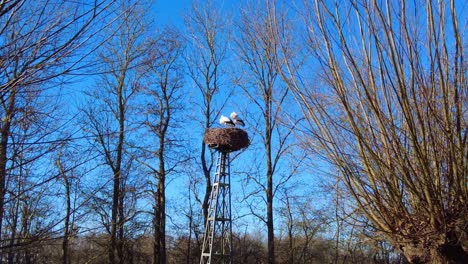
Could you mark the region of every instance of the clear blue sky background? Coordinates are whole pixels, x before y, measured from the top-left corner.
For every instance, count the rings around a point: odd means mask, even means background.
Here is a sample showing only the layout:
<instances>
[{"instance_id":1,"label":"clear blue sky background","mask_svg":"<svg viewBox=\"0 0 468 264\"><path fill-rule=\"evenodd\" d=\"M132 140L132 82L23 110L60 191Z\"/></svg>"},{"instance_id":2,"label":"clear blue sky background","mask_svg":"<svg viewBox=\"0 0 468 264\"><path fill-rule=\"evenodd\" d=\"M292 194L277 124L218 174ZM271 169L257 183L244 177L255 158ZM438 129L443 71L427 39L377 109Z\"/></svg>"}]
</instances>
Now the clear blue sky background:
<instances>
[{"instance_id":1,"label":"clear blue sky background","mask_svg":"<svg viewBox=\"0 0 468 264\"><path fill-rule=\"evenodd\" d=\"M186 10L190 8L191 4L191 0L156 0L153 6L154 6L153 11L154 9L155 20L157 24L163 25L170 24L178 26L183 26L183 17Z\"/></svg>"}]
</instances>

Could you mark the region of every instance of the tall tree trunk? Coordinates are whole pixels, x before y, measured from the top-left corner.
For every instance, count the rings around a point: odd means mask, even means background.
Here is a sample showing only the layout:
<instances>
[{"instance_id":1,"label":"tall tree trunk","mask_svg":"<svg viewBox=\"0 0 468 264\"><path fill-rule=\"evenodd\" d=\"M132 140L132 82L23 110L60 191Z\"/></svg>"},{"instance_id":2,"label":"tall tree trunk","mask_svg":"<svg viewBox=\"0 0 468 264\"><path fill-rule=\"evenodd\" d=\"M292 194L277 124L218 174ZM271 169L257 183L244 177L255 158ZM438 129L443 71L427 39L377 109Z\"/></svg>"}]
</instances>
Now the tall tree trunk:
<instances>
[{"instance_id":1,"label":"tall tree trunk","mask_svg":"<svg viewBox=\"0 0 468 264\"><path fill-rule=\"evenodd\" d=\"M206 146L204 142L202 142L201 155L201 161L206 185L205 192L204 194L202 207L204 220L204 224L206 224L207 220L209 203L209 198L211 193L212 187L211 182L211 178L210 174L211 172L208 166L207 167L206 152ZM205 128L208 129L208 127Z\"/></svg>"},{"instance_id":2,"label":"tall tree trunk","mask_svg":"<svg viewBox=\"0 0 468 264\"><path fill-rule=\"evenodd\" d=\"M203 213L204 221L203 223L206 224L208 215L209 199L211 192L212 188L211 183L211 166L208 166L206 158L206 144L202 141L201 152L201 162L206 185L205 191L203 199L202 209ZM206 106L205 113L205 130L210 128L211 112L211 96L204 97Z\"/></svg>"},{"instance_id":3,"label":"tall tree trunk","mask_svg":"<svg viewBox=\"0 0 468 264\"><path fill-rule=\"evenodd\" d=\"M60 153L59 152L59 156L56 161L56 164L59 170L59 172L63 179L64 183L65 190L66 206L66 213L64 221L64 225L62 247L62 263L64 264L68 264L69 262L69 240L70 220L71 202L70 187L70 183L66 175L61 162L60 159Z\"/></svg>"},{"instance_id":4,"label":"tall tree trunk","mask_svg":"<svg viewBox=\"0 0 468 264\"><path fill-rule=\"evenodd\" d=\"M166 179L165 160L164 156L165 154L165 135L168 124L169 121L167 117L164 120L161 116L160 125L161 129L160 133L159 142L159 149L157 153L159 164L157 175L158 175L157 179L158 181L156 197L156 208L154 216L154 229L154 258L153 263L158 264L166 264L166 244L165 235L166 237L165 227L166 223L165 222L166 217L165 206L165 177Z\"/></svg>"},{"instance_id":5,"label":"tall tree trunk","mask_svg":"<svg viewBox=\"0 0 468 264\"><path fill-rule=\"evenodd\" d=\"M16 90L13 86L10 90L10 95L8 99L8 104L6 108L4 119L1 124L0 155L0 240L1 246L3 239L2 235L3 233L3 219L5 210L4 206L4 202L6 191L6 181L7 173L6 166L7 168L8 148L8 141L10 133L11 122L15 114Z\"/></svg>"},{"instance_id":6,"label":"tall tree trunk","mask_svg":"<svg viewBox=\"0 0 468 264\"><path fill-rule=\"evenodd\" d=\"M191 262L191 251L192 241L193 223L193 210L192 205L191 190L189 186L188 198L189 200L189 206L190 204L188 219L189 217L189 232L187 240L187 251L186 264L190 264Z\"/></svg>"},{"instance_id":7,"label":"tall tree trunk","mask_svg":"<svg viewBox=\"0 0 468 264\"><path fill-rule=\"evenodd\" d=\"M163 219L164 218L163 211L165 211L162 206L163 198L160 196L164 195L160 193L161 189L161 179L162 178L158 177L157 191L155 195L155 202L154 217L153 221L154 225L154 230L153 253L153 264L165 264L165 235L163 230L164 226Z\"/></svg>"},{"instance_id":8,"label":"tall tree trunk","mask_svg":"<svg viewBox=\"0 0 468 264\"><path fill-rule=\"evenodd\" d=\"M117 245L116 232L117 234L117 223L118 207L119 199L120 177L120 172L114 172L113 185L112 207L111 218L111 224L110 243L108 251L109 257L109 264L113 264L116 263L115 253Z\"/></svg>"},{"instance_id":9,"label":"tall tree trunk","mask_svg":"<svg viewBox=\"0 0 468 264\"><path fill-rule=\"evenodd\" d=\"M274 233L273 210L273 175L271 161L271 141L269 141L266 146L267 158L267 191L266 195L267 207L267 228L268 236L267 234L268 242L268 264L275 264L275 252Z\"/></svg>"},{"instance_id":10,"label":"tall tree trunk","mask_svg":"<svg viewBox=\"0 0 468 264\"><path fill-rule=\"evenodd\" d=\"M267 213L268 251L268 264L275 264L275 250L273 212L273 174L272 149L272 135L273 127L272 117L273 119L272 104L273 101L272 96L272 86L269 86L264 96L265 105L266 107L264 115L265 123L265 140L266 162L267 170L266 174L267 178L267 192L266 190Z\"/></svg>"},{"instance_id":11,"label":"tall tree trunk","mask_svg":"<svg viewBox=\"0 0 468 264\"><path fill-rule=\"evenodd\" d=\"M158 185L158 202L159 212L157 212L159 217L159 233L158 231L159 237L158 239L159 243L159 264L166 264L166 242L165 238L166 234L165 229L166 224L165 199L165 180L166 176L165 163L165 157L164 159L165 151L165 135L169 120L169 114L165 120L161 122L161 127L164 128L159 139L159 147L158 156L159 160ZM166 106L167 112L169 109L168 101Z\"/></svg>"},{"instance_id":12,"label":"tall tree trunk","mask_svg":"<svg viewBox=\"0 0 468 264\"><path fill-rule=\"evenodd\" d=\"M288 220L287 224L288 234L288 247L289 251L288 256L288 262L289 264L293 264L294 262L294 236L293 231L294 225L293 212L292 212L290 200L288 196L286 196L286 200L287 212L287 218Z\"/></svg>"},{"instance_id":13,"label":"tall tree trunk","mask_svg":"<svg viewBox=\"0 0 468 264\"><path fill-rule=\"evenodd\" d=\"M159 240L160 234L160 229L159 227L161 223L160 224L160 220L159 211L160 211L159 204L159 194L156 190L156 192L154 195L154 205L153 226L154 231L153 236L153 264L157 264L159 263L160 249L160 238Z\"/></svg>"},{"instance_id":14,"label":"tall tree trunk","mask_svg":"<svg viewBox=\"0 0 468 264\"><path fill-rule=\"evenodd\" d=\"M121 183L119 199L118 212L118 224L117 226L118 230L117 247L117 251L120 263L126 263L124 252L125 235L124 232L125 217L124 210L124 204L125 192L122 179L120 181Z\"/></svg>"},{"instance_id":15,"label":"tall tree trunk","mask_svg":"<svg viewBox=\"0 0 468 264\"><path fill-rule=\"evenodd\" d=\"M64 236L62 244L62 252L63 256L62 261L63 264L68 264L69 262L69 249L68 251L69 245L69 237L70 217L70 210L71 206L70 195L70 188L68 180L65 180L66 195L66 213L64 231ZM65 176L64 176L64 180L67 177Z\"/></svg>"},{"instance_id":16,"label":"tall tree trunk","mask_svg":"<svg viewBox=\"0 0 468 264\"><path fill-rule=\"evenodd\" d=\"M124 86L125 74L125 70L122 75L119 77L117 90L118 104L118 109L119 115L118 119L119 127L119 136L117 148L117 152L115 164L114 165L110 159L107 160L113 169L114 176L113 181L112 211L111 220L111 232L109 252L109 260L110 264L121 263L122 259L119 258L123 256L121 241L123 234L123 208L121 202L122 197L121 190L121 167L123 151L125 128L125 108L123 90ZM117 250L119 259L114 258ZM119 230L119 237L117 233Z\"/></svg>"},{"instance_id":17,"label":"tall tree trunk","mask_svg":"<svg viewBox=\"0 0 468 264\"><path fill-rule=\"evenodd\" d=\"M11 250L16 242L17 233L19 217L20 206L21 204L21 200L18 196L14 201L15 201L14 210L15 212L10 221L12 221L12 228L11 226L12 234L11 232L9 247L10 245L10 251L8 254L8 262L9 264L13 264L17 262L18 253L13 250ZM20 159L19 169L20 171L17 177L17 189L16 191L19 195L22 191L22 180L21 180L23 168L22 164L22 160ZM13 160L17 158L13 155Z\"/></svg>"},{"instance_id":18,"label":"tall tree trunk","mask_svg":"<svg viewBox=\"0 0 468 264\"><path fill-rule=\"evenodd\" d=\"M267 227L268 237L267 235L268 241L268 263L270 264L274 264L275 262L275 253L274 232L273 211L273 176L269 170L267 178L268 176L267 197Z\"/></svg>"},{"instance_id":19,"label":"tall tree trunk","mask_svg":"<svg viewBox=\"0 0 468 264\"><path fill-rule=\"evenodd\" d=\"M166 219L165 206L165 180L162 176L158 184L158 191L159 195L158 196L158 200L160 211L158 212L160 221L159 230L159 244L160 250L159 248L160 253L159 258L159 264L166 264L166 243L165 236L166 238L165 229L166 224L165 217ZM164 172L164 165L160 165L160 169L162 169L163 174Z\"/></svg>"}]
</instances>

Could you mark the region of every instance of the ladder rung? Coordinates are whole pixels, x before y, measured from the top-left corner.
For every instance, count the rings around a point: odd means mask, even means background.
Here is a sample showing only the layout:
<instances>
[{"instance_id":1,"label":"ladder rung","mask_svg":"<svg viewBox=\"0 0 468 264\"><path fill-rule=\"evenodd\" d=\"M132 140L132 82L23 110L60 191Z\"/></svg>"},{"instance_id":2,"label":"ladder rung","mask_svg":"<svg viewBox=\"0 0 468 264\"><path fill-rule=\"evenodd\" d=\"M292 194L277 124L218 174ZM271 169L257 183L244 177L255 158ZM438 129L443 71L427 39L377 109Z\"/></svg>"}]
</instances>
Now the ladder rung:
<instances>
[{"instance_id":1,"label":"ladder rung","mask_svg":"<svg viewBox=\"0 0 468 264\"><path fill-rule=\"evenodd\" d=\"M226 183L221 183L217 182L212 185L214 187L220 186L221 187L225 187L230 185Z\"/></svg>"},{"instance_id":2,"label":"ladder rung","mask_svg":"<svg viewBox=\"0 0 468 264\"><path fill-rule=\"evenodd\" d=\"M229 256L229 254L225 254L216 252L214 253L213 254L213 255L225 257Z\"/></svg>"}]
</instances>

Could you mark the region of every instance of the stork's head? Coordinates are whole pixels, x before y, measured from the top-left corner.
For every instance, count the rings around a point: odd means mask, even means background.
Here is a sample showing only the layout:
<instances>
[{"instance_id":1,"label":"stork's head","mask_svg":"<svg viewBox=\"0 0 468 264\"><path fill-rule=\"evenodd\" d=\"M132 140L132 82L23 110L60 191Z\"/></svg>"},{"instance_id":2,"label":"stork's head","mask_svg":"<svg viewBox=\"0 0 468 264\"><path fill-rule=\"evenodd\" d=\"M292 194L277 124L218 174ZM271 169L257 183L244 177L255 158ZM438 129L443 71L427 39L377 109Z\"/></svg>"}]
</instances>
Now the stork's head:
<instances>
[{"instance_id":1,"label":"stork's head","mask_svg":"<svg viewBox=\"0 0 468 264\"><path fill-rule=\"evenodd\" d=\"M238 118L238 114L236 112L232 112L230 115L231 118L233 119L237 119Z\"/></svg>"}]
</instances>

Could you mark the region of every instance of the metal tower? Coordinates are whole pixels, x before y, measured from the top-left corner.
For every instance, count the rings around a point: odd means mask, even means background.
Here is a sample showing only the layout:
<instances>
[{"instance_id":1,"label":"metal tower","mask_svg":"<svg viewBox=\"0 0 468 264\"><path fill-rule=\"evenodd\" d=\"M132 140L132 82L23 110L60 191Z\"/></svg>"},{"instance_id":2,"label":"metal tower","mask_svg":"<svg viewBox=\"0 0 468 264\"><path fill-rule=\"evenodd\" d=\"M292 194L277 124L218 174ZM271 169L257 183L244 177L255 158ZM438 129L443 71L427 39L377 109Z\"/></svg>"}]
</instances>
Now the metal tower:
<instances>
[{"instance_id":1,"label":"metal tower","mask_svg":"<svg viewBox=\"0 0 468 264\"><path fill-rule=\"evenodd\" d=\"M204 239L200 264L232 264L232 230L231 207L230 171L229 153L218 150L218 158L209 201L209 206L207 220L205 228Z\"/></svg>"}]
</instances>

